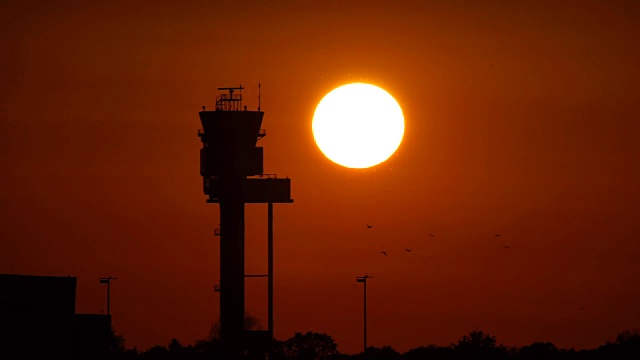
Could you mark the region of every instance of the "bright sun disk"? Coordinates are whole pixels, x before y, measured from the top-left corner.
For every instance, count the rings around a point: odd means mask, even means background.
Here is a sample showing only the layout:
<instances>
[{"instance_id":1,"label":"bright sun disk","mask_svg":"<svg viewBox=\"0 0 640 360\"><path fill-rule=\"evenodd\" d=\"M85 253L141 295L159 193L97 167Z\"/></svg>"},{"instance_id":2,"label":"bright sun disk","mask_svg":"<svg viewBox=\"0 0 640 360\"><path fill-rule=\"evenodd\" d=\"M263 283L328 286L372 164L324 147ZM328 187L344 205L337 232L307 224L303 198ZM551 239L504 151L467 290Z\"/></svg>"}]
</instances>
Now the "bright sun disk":
<instances>
[{"instance_id":1,"label":"bright sun disk","mask_svg":"<svg viewBox=\"0 0 640 360\"><path fill-rule=\"evenodd\" d=\"M352 83L337 88L327 94L319 103L314 114L312 126L315 141L319 148L328 159L340 165L351 168L367 168L383 162L389 158L397 149L402 141L404 133L404 119L401 107L391 95L384 90L376 86L363 83Z\"/></svg>"}]
</instances>

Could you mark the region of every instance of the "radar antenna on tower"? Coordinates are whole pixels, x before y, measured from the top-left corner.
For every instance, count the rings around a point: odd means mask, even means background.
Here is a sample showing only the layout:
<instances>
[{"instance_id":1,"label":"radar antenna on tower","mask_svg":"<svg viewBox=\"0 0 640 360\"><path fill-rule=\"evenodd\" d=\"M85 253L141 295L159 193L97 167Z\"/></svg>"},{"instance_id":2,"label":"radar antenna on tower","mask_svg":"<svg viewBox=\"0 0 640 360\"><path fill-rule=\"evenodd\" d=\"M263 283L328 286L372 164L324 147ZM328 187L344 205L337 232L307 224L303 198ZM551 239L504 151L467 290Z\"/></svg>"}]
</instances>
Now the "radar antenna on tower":
<instances>
[{"instance_id":1,"label":"radar antenna on tower","mask_svg":"<svg viewBox=\"0 0 640 360\"><path fill-rule=\"evenodd\" d=\"M242 102L242 90L244 89L241 84L239 87L222 87L217 90L226 90L230 93L219 95L216 99L216 110L225 111L237 111L241 108ZM239 90L239 94L234 94L235 90Z\"/></svg>"}]
</instances>

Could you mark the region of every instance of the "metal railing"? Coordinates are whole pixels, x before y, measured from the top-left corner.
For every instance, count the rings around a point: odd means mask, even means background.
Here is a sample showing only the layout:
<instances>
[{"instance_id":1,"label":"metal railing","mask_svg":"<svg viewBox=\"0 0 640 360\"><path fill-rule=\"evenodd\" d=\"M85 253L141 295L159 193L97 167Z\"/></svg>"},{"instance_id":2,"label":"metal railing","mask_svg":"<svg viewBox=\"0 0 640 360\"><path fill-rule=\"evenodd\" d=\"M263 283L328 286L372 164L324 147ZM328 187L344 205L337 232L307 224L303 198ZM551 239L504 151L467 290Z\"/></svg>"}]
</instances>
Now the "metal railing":
<instances>
[{"instance_id":1,"label":"metal railing","mask_svg":"<svg viewBox=\"0 0 640 360\"><path fill-rule=\"evenodd\" d=\"M216 97L216 111L239 111L242 107L242 94L230 94L222 94Z\"/></svg>"}]
</instances>

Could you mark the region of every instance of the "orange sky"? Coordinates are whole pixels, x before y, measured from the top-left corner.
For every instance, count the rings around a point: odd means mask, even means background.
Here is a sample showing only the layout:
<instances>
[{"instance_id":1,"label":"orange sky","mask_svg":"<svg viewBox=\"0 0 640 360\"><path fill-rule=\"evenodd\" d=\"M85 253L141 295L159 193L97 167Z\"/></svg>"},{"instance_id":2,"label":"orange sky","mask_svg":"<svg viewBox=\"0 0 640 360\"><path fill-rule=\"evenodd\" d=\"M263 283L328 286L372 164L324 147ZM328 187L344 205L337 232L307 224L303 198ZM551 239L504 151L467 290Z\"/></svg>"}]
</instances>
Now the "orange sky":
<instances>
[{"instance_id":1,"label":"orange sky","mask_svg":"<svg viewBox=\"0 0 640 360\"><path fill-rule=\"evenodd\" d=\"M297 331L313 330L332 334L343 352L360 352L362 332L362 289L354 277L367 274L375 277L369 281L369 345L390 345L400 351L426 344L448 345L475 327L490 333L509 346L549 340L562 347L595 347L622 330L640 327L640 263L639 122L640 6L634 1L515 2L437 1L425 2L351 1L240 3L193 2L189 4L95 1L25 3L13 1L0 4L0 169L0 273L78 276L77 312L96 313L105 308L105 290L97 278L112 274L112 309L116 331L142 350L175 337L185 344L204 337L218 314L218 295L211 291L218 278L217 206L205 204L199 173L198 111L202 105L213 106L217 87L245 85L245 105L257 108L257 83L261 82L266 172L292 177L294 204L275 206L276 286L275 290L276 336L283 340ZM371 82L388 90L403 107L406 123L405 140L391 160L368 170L351 170L334 165L321 154L313 142L311 120L316 104L332 88L353 81ZM247 273L266 272L266 205L247 206ZM247 310L266 320L266 287L258 280L247 280Z\"/></svg>"}]
</instances>

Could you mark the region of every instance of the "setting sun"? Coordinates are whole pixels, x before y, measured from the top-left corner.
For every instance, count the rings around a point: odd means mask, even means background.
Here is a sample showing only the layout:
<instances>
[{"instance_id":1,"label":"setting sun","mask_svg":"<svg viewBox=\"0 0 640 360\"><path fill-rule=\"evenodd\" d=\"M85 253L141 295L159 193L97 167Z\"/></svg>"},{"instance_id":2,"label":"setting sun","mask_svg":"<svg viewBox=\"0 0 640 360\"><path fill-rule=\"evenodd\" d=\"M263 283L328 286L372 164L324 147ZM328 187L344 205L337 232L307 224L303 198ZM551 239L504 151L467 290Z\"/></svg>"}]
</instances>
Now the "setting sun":
<instances>
[{"instance_id":1,"label":"setting sun","mask_svg":"<svg viewBox=\"0 0 640 360\"><path fill-rule=\"evenodd\" d=\"M384 90L376 86L363 83L352 83L336 88L325 96L318 105L314 114L312 126L314 137L317 145L327 158L340 165L351 168L367 168L383 162L389 158L398 148L404 135L404 119L401 107L391 95Z\"/></svg>"}]
</instances>

